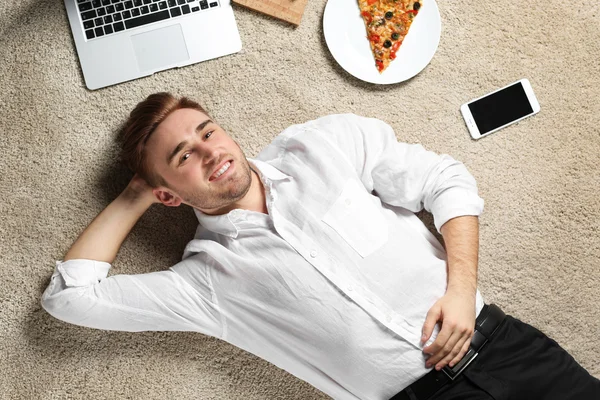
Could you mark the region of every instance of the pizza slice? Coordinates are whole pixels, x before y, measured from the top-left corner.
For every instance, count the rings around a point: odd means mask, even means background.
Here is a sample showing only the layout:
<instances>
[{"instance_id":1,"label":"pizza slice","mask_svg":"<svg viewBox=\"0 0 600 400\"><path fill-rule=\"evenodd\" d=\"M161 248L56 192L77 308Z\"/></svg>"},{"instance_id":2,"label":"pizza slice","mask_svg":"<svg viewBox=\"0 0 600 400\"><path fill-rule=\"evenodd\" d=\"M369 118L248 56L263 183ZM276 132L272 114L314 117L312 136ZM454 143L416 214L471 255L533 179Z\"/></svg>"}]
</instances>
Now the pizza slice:
<instances>
[{"instance_id":1,"label":"pizza slice","mask_svg":"<svg viewBox=\"0 0 600 400\"><path fill-rule=\"evenodd\" d=\"M423 0L358 0L360 9L367 31L367 37L369 41L378 71L382 73L396 57L397 52L409 31L411 24L421 8Z\"/></svg>"}]
</instances>

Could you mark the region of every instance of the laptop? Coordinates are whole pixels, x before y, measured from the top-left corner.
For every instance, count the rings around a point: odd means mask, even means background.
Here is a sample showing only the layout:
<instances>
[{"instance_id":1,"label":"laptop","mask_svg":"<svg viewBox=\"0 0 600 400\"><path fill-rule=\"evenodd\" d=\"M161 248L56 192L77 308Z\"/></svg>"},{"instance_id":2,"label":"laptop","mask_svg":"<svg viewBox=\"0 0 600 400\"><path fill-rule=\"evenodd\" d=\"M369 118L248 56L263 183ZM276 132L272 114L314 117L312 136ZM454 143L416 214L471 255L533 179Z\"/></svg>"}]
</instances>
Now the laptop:
<instances>
[{"instance_id":1,"label":"laptop","mask_svg":"<svg viewBox=\"0 0 600 400\"><path fill-rule=\"evenodd\" d=\"M241 51L242 44L231 6L230 0L64 0L86 85L89 89L93 90L150 75L169 68L181 67Z\"/></svg>"}]
</instances>

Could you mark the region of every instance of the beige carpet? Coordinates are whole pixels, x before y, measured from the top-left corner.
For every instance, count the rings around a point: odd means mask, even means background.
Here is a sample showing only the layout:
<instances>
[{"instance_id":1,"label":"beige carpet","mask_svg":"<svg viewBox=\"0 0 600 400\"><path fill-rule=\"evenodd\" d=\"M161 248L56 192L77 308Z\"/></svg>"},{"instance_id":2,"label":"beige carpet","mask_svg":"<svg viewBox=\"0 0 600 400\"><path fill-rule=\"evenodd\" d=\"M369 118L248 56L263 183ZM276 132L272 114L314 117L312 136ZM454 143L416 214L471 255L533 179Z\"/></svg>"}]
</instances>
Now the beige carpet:
<instances>
[{"instance_id":1,"label":"beige carpet","mask_svg":"<svg viewBox=\"0 0 600 400\"><path fill-rule=\"evenodd\" d=\"M190 333L125 333L97 331L68 325L48 316L38 302L55 264L82 230L125 185L130 175L115 162L115 129L136 103L152 92L166 90L195 97L253 156L286 126L330 113L353 112L383 119L395 127L399 140L422 143L426 148L450 154L464 162L477 179L487 206L481 219L480 289L488 302L495 302L512 314L536 326L552 336L595 376L600 378L600 261L599 155L600 151L600 6L596 0L567 2L556 0L525 2L502 0L492 2L439 0L443 29L439 49L427 69L407 83L381 87L363 83L344 72L333 59L324 42L321 21L326 0L311 0L299 29L236 6L235 11L244 47L238 54L93 92L85 89L62 1L4 0L0 3L0 221L0 399L323 399L328 397L282 370L217 339ZM136 273L164 269L179 260L186 241L192 237L196 223L191 209L169 210L155 206L138 224L120 252L113 272ZM458 109L462 102L524 77L530 78L543 110L534 117L476 142L470 139Z\"/></svg>"}]
</instances>

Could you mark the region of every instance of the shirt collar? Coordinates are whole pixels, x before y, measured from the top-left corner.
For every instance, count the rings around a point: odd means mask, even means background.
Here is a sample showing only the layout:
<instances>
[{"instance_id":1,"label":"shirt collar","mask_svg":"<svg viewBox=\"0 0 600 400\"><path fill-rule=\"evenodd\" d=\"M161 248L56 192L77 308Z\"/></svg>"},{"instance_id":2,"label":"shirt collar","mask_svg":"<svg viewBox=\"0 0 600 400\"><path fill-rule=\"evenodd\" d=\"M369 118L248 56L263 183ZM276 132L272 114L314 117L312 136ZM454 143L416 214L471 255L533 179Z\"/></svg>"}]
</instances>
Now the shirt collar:
<instances>
[{"instance_id":1,"label":"shirt collar","mask_svg":"<svg viewBox=\"0 0 600 400\"><path fill-rule=\"evenodd\" d=\"M198 219L201 226L213 232L235 238L238 236L239 230L235 223L241 219L248 210L235 209L226 214L218 215L208 215L199 210L194 208L195 215ZM275 181L286 180L290 179L290 177L269 164L260 160L252 159L247 159L250 164L257 172L265 188L271 188L271 183Z\"/></svg>"}]
</instances>

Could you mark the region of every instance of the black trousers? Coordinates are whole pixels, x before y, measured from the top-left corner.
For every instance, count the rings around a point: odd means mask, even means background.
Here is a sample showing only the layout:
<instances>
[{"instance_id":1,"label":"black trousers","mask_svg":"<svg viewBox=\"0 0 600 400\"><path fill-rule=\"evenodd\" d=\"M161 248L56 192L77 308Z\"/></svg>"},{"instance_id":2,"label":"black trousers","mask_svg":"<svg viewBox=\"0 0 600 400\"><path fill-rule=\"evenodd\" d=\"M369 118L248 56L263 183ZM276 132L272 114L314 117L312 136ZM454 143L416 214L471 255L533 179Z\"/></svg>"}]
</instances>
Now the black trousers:
<instances>
[{"instance_id":1,"label":"black trousers","mask_svg":"<svg viewBox=\"0 0 600 400\"><path fill-rule=\"evenodd\" d=\"M454 382L444 387L430 399L433 400L600 400L600 381L592 376L553 340L535 328L507 315L505 320L499 328L494 338ZM595 353L597 349L588 349Z\"/></svg>"}]
</instances>

